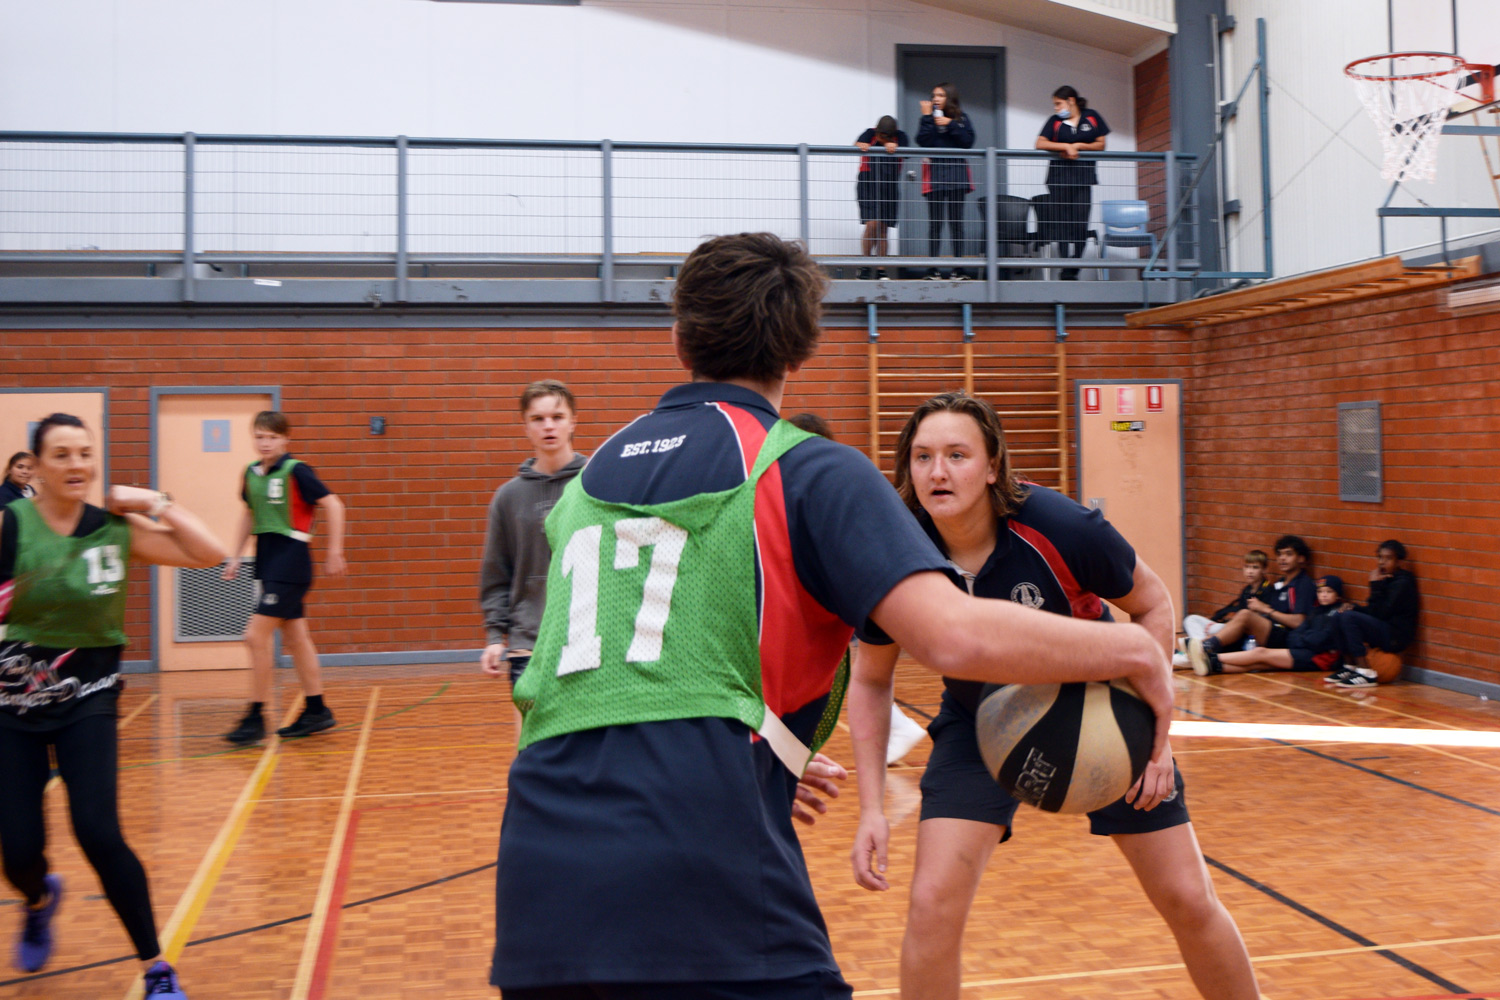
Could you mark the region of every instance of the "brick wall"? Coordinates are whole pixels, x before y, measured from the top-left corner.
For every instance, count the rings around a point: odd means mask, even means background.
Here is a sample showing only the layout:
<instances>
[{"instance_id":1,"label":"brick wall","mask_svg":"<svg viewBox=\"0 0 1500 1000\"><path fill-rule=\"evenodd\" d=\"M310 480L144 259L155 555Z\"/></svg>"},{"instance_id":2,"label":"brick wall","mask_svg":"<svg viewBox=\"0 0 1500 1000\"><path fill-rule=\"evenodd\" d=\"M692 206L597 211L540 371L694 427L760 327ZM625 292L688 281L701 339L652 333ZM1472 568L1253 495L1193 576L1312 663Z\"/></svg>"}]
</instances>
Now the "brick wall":
<instances>
[{"instance_id":1,"label":"brick wall","mask_svg":"<svg viewBox=\"0 0 1500 1000\"><path fill-rule=\"evenodd\" d=\"M1139 151L1162 152L1172 149L1169 64L1167 51L1163 51L1135 65L1133 69L1136 147ZM1157 165L1143 165L1140 170L1140 189L1151 205L1151 229L1159 234L1164 230L1167 220L1164 167Z\"/></svg>"},{"instance_id":2,"label":"brick wall","mask_svg":"<svg viewBox=\"0 0 1500 1000\"><path fill-rule=\"evenodd\" d=\"M1187 386L1187 484L1190 606L1218 606L1236 589L1241 554L1250 547L1266 548L1284 531L1303 535L1314 549L1316 570L1343 576L1356 600L1364 600L1377 542L1393 536L1407 543L1424 602L1419 640L1406 662L1460 676L1500 683L1500 503L1500 392L1500 314L1455 319L1440 309L1442 291L1425 291L1268 317L1200 330L1192 335L1194 377ZM1378 505L1338 500L1337 403L1376 399L1382 403L1384 501Z\"/></svg>"},{"instance_id":3,"label":"brick wall","mask_svg":"<svg viewBox=\"0 0 1500 1000\"><path fill-rule=\"evenodd\" d=\"M1185 378L1189 610L1217 606L1237 589L1239 556L1289 530L1304 535L1317 552L1316 568L1343 575L1361 599L1376 542L1395 535L1411 547L1425 601L1421 639L1411 662L1458 675L1500 682L1500 616L1493 596L1500 581L1500 392L1500 315L1453 319L1438 310L1440 292L1422 292L1287 314L1189 333L1174 330L1074 329L1066 348L1071 379ZM637 330L418 330L10 331L0 342L0 365L19 386L110 387L110 469L118 482L144 482L148 465L148 386L282 384L284 406L298 422L297 448L350 504L350 577L322 582L313 594L317 635L327 653L472 648L481 640L474 594L484 508L492 491L527 455L513 403L521 385L552 374L569 381L581 398L580 450L589 451L683 377L661 328ZM867 350L863 328L830 328L820 352L791 383L783 410L821 412L843 442L868 450ZM1336 402L1363 399L1383 402L1385 503L1360 505L1337 500ZM954 373L951 379L895 382L889 388L931 393L959 385L959 346L957 329L882 329L881 351L925 355L916 368ZM974 345L979 370L1051 366L1051 330L979 329ZM145 574L137 574L129 621L134 657L146 657ZM384 438L367 434L369 415L390 421ZM262 360L272 351L284 359L272 375Z\"/></svg>"}]
</instances>

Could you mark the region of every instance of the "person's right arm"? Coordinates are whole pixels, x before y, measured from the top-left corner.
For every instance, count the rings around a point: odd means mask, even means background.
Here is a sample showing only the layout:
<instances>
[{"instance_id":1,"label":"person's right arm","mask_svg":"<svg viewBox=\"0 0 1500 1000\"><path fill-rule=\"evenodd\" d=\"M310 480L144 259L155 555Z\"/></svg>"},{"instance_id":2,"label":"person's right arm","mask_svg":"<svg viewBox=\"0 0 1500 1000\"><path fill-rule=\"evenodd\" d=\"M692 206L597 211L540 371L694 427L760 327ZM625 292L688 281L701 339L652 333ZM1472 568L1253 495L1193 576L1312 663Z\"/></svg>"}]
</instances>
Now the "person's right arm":
<instances>
[{"instance_id":1,"label":"person's right arm","mask_svg":"<svg viewBox=\"0 0 1500 1000\"><path fill-rule=\"evenodd\" d=\"M1142 626L1088 621L1036 610L1009 601L983 600L959 593L942 573L932 571L910 574L894 586L874 608L871 617L880 628L924 666L946 677L993 683L1054 683L1125 678L1158 716L1152 756L1157 756L1166 744L1173 706L1171 665L1154 637Z\"/></svg>"},{"instance_id":2,"label":"person's right arm","mask_svg":"<svg viewBox=\"0 0 1500 1000\"><path fill-rule=\"evenodd\" d=\"M253 517L247 508L242 513L239 528L234 536L235 540L229 550L229 557L221 575L224 580L229 581L235 579L240 568L243 554L250 538L253 527Z\"/></svg>"},{"instance_id":3,"label":"person's right arm","mask_svg":"<svg viewBox=\"0 0 1500 1000\"><path fill-rule=\"evenodd\" d=\"M512 560L506 538L506 516L498 490L489 506L486 537L481 561L480 584L480 600L487 640L480 664L483 672L492 676L500 676L503 672L503 661L510 624L510 596L512 576Z\"/></svg>"},{"instance_id":4,"label":"person's right arm","mask_svg":"<svg viewBox=\"0 0 1500 1000\"><path fill-rule=\"evenodd\" d=\"M847 696L848 714L857 778L860 820L851 854L855 882L868 890L883 891L889 887L885 876L889 828L884 812L885 772L893 696L893 672L901 647L891 644L877 645L867 641L860 643L855 652Z\"/></svg>"}]
</instances>

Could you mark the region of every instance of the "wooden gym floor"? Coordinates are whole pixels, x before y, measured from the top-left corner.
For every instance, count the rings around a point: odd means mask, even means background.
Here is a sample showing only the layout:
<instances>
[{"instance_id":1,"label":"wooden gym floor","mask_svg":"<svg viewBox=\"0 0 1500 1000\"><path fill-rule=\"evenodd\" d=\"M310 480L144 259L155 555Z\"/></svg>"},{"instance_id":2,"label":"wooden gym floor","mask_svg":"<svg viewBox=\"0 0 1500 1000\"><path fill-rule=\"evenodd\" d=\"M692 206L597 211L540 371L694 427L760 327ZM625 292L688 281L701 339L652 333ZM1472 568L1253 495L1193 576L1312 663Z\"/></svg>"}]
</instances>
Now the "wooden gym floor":
<instances>
[{"instance_id":1,"label":"wooden gym floor","mask_svg":"<svg viewBox=\"0 0 1500 1000\"><path fill-rule=\"evenodd\" d=\"M121 798L127 835L148 868L165 948L180 947L183 984L193 999L494 997L486 984L493 930L493 862L514 740L505 683L450 666L329 669L328 698L341 723L335 731L305 740L233 751L220 738L242 708L243 675L214 673L132 676L122 701ZM1268 1000L1500 997L1500 750L1179 739L1175 743L1197 829L1219 892L1243 930ZM1169 936L1109 841L1087 835L1086 821L1022 809L1015 839L998 850L977 898L965 947L965 998L1174 1000L1196 997ZM837 954L858 997L894 997L925 743L889 774L892 891L877 896L853 885L846 858L857 817L854 782L803 841ZM1399 684L1360 696L1330 692L1307 674L1202 678L1177 674L1180 717L1235 721L1500 730L1500 705L1437 689ZM0 998L127 998L137 969L123 933L71 838L62 788L48 794L52 863L68 884L53 960L37 977L0 970ZM940 682L903 660L896 693L915 712L935 712ZM0 945L7 959L22 914L16 898L0 896ZM850 762L848 729L839 729L829 753ZM282 687L281 716L296 708L294 687Z\"/></svg>"}]
</instances>

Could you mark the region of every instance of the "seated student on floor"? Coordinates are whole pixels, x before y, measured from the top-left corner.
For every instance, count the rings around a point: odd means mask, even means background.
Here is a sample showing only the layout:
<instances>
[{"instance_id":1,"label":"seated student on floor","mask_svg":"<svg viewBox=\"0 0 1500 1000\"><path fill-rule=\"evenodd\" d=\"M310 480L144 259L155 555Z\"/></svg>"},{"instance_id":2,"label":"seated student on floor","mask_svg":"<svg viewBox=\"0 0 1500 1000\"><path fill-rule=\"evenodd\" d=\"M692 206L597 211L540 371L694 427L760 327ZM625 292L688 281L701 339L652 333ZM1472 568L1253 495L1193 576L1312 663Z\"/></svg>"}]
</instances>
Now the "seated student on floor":
<instances>
[{"instance_id":1,"label":"seated student on floor","mask_svg":"<svg viewBox=\"0 0 1500 1000\"><path fill-rule=\"evenodd\" d=\"M1263 646L1236 652L1219 652L1210 649L1205 652L1209 674L1256 672L1274 670L1307 671L1328 670L1340 661L1340 621L1353 606L1345 600L1342 578L1329 574L1317 578L1316 593L1317 604L1302 624L1288 634L1286 648L1270 648Z\"/></svg>"},{"instance_id":2,"label":"seated student on floor","mask_svg":"<svg viewBox=\"0 0 1500 1000\"><path fill-rule=\"evenodd\" d=\"M1183 630L1189 639L1203 639L1220 631L1234 614L1248 607L1248 602L1253 598L1268 603L1274 592L1273 585L1267 576L1268 556L1263 550L1253 549L1244 555L1242 570L1244 585L1235 598L1209 616L1187 615L1183 622Z\"/></svg>"},{"instance_id":3,"label":"seated student on floor","mask_svg":"<svg viewBox=\"0 0 1500 1000\"><path fill-rule=\"evenodd\" d=\"M1269 602L1251 597L1246 608L1236 612L1218 633L1201 640L1189 640L1188 655L1194 671L1202 676L1211 673L1208 653L1221 653L1248 637L1253 637L1259 646L1275 649L1286 649L1291 630L1302 624L1315 605L1313 585L1304 568L1311 557L1311 549L1301 537L1291 534L1280 537L1275 544L1275 558L1281 579L1276 582Z\"/></svg>"},{"instance_id":4,"label":"seated student on floor","mask_svg":"<svg viewBox=\"0 0 1500 1000\"><path fill-rule=\"evenodd\" d=\"M1406 547L1398 540L1388 539L1377 547L1377 565L1370 573L1370 593L1367 605L1355 607L1339 621L1344 658L1349 667L1327 680L1340 688L1372 687L1384 680L1393 680L1399 674L1400 662L1396 655L1406 649L1414 639L1420 602L1416 576L1402 565L1407 557ZM1376 661L1386 660L1387 669L1381 670Z\"/></svg>"}]
</instances>

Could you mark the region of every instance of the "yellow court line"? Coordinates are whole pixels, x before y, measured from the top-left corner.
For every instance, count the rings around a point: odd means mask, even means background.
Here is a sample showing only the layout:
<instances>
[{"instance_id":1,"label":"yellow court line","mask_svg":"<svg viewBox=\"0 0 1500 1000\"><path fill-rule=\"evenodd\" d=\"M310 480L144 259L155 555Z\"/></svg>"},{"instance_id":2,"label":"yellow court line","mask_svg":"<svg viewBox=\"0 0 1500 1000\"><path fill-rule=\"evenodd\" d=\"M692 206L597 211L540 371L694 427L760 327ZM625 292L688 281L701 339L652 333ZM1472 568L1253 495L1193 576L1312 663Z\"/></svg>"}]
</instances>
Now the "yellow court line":
<instances>
[{"instance_id":1,"label":"yellow court line","mask_svg":"<svg viewBox=\"0 0 1500 1000\"><path fill-rule=\"evenodd\" d=\"M1299 961L1307 959L1387 951L1408 951L1413 949L1495 941L1500 940L1499 934L1349 947L1251 957L1254 964L1273 964ZM1182 962L1147 966L1125 967L964 982L962 988L976 988L1125 975L1137 975L1149 972L1182 970L1187 968ZM899 994L899 988L854 991L854 997L894 996Z\"/></svg>"},{"instance_id":2,"label":"yellow court line","mask_svg":"<svg viewBox=\"0 0 1500 1000\"><path fill-rule=\"evenodd\" d=\"M255 769L247 779L240 794L184 891L160 935L163 959L175 964L204 909L215 886L278 762L281 739L273 733ZM126 995L126 1000L139 1000L143 995L143 980L137 975ZM282 725L290 725L302 703L300 697L291 705Z\"/></svg>"},{"instance_id":3,"label":"yellow court line","mask_svg":"<svg viewBox=\"0 0 1500 1000\"><path fill-rule=\"evenodd\" d=\"M318 953L328 916L341 855L369 742L381 688L377 686L371 690L367 709L342 798L342 804L335 823L304 943L291 994L291 1000L306 1000L310 990Z\"/></svg>"},{"instance_id":4,"label":"yellow court line","mask_svg":"<svg viewBox=\"0 0 1500 1000\"><path fill-rule=\"evenodd\" d=\"M356 798L360 800L371 799L429 796L498 795L504 796L507 791L504 787L449 790L433 790L379 793L357 793ZM267 798L262 801L269 803L278 803L323 801L342 798L340 795L310 796Z\"/></svg>"},{"instance_id":5,"label":"yellow court line","mask_svg":"<svg viewBox=\"0 0 1500 1000\"><path fill-rule=\"evenodd\" d=\"M394 753L405 753L417 751L466 749L490 749L513 746L514 740L503 740L480 744L445 746L411 747L399 747L371 750L371 754ZM229 752L189 757L166 758L137 762L134 766L143 766L176 763L204 763L229 761L237 762L243 759L243 755ZM295 759L311 756L338 756L352 754L352 750L309 751L299 750L287 753L290 758Z\"/></svg>"},{"instance_id":6,"label":"yellow court line","mask_svg":"<svg viewBox=\"0 0 1500 1000\"><path fill-rule=\"evenodd\" d=\"M117 728L117 732L124 729L144 711L158 699L158 694L152 692L142 703L120 722Z\"/></svg>"},{"instance_id":7,"label":"yellow court line","mask_svg":"<svg viewBox=\"0 0 1500 1000\"><path fill-rule=\"evenodd\" d=\"M1219 738L1299 740L1312 742L1415 746L1448 746L1500 748L1500 731L1481 730L1477 731L1391 727L1371 727L1351 725L1325 725L1266 723L1238 723L1189 720L1174 720L1170 733L1175 736Z\"/></svg>"}]
</instances>

